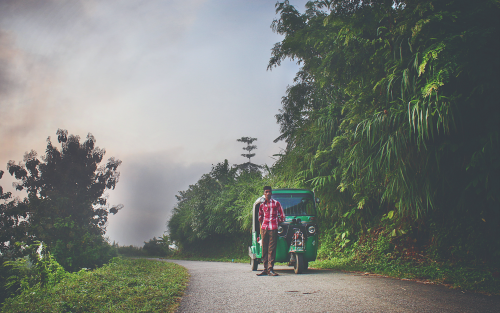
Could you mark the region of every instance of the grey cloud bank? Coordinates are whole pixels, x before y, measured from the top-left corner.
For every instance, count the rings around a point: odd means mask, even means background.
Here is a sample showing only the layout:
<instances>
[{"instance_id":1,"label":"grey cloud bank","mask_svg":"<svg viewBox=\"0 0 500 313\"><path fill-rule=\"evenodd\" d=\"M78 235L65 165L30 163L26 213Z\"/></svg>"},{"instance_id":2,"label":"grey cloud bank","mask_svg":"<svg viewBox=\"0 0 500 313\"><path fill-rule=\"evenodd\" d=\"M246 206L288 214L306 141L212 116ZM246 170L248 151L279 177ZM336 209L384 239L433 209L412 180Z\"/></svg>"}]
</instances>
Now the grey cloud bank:
<instances>
[{"instance_id":1,"label":"grey cloud bank","mask_svg":"<svg viewBox=\"0 0 500 313\"><path fill-rule=\"evenodd\" d=\"M172 152L160 152L153 154L128 157L128 162L123 164L120 177L121 181L117 186L116 190L111 192L109 200L113 205L121 202L125 204L125 208L117 214L109 218L107 230L107 236L116 241L121 245L131 245L142 246L143 242L155 236L160 237L166 229L166 223L176 202L175 195L181 190L187 189L189 185L195 183L201 174L210 170L210 165L201 163L183 165L175 161L176 157L172 156Z\"/></svg>"}]
</instances>

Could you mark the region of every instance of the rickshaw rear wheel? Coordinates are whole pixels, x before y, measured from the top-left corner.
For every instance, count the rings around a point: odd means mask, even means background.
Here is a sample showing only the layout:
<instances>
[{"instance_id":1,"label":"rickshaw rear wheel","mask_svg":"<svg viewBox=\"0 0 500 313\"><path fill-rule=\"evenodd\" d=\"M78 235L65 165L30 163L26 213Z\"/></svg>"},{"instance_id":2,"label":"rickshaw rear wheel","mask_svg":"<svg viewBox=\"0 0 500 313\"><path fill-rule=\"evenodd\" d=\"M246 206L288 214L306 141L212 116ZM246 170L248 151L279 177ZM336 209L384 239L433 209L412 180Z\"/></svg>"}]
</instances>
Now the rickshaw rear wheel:
<instances>
[{"instance_id":1,"label":"rickshaw rear wheel","mask_svg":"<svg viewBox=\"0 0 500 313\"><path fill-rule=\"evenodd\" d=\"M259 263L257 259L255 259L251 258L251 262L249 263L251 263L252 271L257 271L258 266L258 262Z\"/></svg>"},{"instance_id":2,"label":"rickshaw rear wheel","mask_svg":"<svg viewBox=\"0 0 500 313\"><path fill-rule=\"evenodd\" d=\"M304 259L302 254L295 254L294 272L297 274L301 274L303 272L305 263Z\"/></svg>"}]
</instances>

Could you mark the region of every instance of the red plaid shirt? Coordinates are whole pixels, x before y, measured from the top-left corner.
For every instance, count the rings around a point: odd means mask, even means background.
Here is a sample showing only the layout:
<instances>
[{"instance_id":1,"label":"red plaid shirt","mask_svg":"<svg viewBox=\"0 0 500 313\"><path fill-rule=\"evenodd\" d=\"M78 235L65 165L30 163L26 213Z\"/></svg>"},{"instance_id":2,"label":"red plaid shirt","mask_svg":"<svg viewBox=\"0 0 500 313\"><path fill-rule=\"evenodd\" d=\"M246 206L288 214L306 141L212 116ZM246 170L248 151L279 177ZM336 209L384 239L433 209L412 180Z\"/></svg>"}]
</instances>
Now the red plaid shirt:
<instances>
[{"instance_id":1,"label":"red plaid shirt","mask_svg":"<svg viewBox=\"0 0 500 313\"><path fill-rule=\"evenodd\" d=\"M277 200L272 199L267 203L262 203L259 208L259 220L262 229L276 230L278 226L278 222L285 222L285 215L283 209L281 205Z\"/></svg>"}]
</instances>

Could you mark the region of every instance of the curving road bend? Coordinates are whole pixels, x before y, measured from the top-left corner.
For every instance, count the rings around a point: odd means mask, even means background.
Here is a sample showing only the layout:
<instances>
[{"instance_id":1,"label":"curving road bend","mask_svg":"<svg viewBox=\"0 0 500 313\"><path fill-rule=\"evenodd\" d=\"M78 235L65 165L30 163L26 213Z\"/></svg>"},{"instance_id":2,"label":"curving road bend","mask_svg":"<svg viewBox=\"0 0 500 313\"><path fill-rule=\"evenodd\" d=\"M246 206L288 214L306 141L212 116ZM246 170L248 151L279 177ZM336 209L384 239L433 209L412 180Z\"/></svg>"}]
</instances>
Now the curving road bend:
<instances>
[{"instance_id":1,"label":"curving road bend","mask_svg":"<svg viewBox=\"0 0 500 313\"><path fill-rule=\"evenodd\" d=\"M274 269L281 275L276 277L267 276L257 277L248 264L175 260L162 260L176 263L187 268L191 276L189 284L177 312L496 312L500 312L500 296L488 296L449 289L443 286L433 285L376 276L325 270L310 269L303 274L296 275L290 266L278 266ZM261 264L259 270L263 269Z\"/></svg>"}]
</instances>

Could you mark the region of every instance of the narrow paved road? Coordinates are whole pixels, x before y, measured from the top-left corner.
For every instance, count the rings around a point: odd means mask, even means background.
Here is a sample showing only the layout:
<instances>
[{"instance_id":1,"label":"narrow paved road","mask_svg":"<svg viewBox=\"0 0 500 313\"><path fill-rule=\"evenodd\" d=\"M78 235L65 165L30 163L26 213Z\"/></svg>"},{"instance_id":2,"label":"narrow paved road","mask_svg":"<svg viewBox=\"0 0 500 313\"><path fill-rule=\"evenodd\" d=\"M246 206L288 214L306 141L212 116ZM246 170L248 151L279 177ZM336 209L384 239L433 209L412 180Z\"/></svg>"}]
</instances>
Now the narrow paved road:
<instances>
[{"instance_id":1,"label":"narrow paved road","mask_svg":"<svg viewBox=\"0 0 500 313\"><path fill-rule=\"evenodd\" d=\"M360 274L339 272L330 270L310 270L300 275L294 274L291 267L283 266L275 267L280 276L274 277L267 276L257 277L248 264L192 261L169 260L187 268L191 276L189 284L177 312L378 312L500 312L500 297L477 294L447 289L446 287Z\"/></svg>"}]
</instances>

